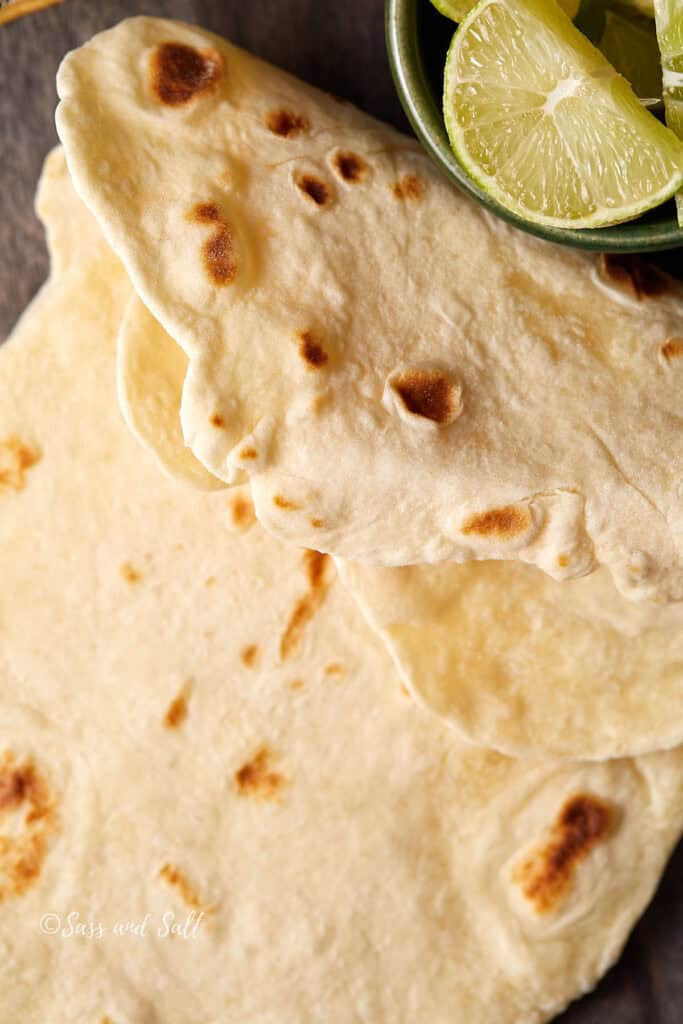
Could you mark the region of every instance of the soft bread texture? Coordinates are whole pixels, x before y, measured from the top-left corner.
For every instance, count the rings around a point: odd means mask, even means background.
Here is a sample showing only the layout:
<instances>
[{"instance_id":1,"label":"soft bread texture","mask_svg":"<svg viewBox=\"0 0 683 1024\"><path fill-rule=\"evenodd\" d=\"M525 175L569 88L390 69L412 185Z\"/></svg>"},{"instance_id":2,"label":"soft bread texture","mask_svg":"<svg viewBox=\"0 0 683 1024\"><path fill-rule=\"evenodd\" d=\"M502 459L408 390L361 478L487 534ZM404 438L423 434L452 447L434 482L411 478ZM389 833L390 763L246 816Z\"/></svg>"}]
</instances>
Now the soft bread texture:
<instances>
[{"instance_id":1,"label":"soft bread texture","mask_svg":"<svg viewBox=\"0 0 683 1024\"><path fill-rule=\"evenodd\" d=\"M683 689L683 604L657 605L631 602L620 594L604 567L580 580L557 582L531 565L511 562L479 562L388 568L338 561L341 574L372 627L381 635L413 695L451 722L466 741L516 756L548 756L573 759L629 756L673 747L683 742L683 723L679 712ZM172 473L193 483L199 464L185 446L180 426L180 382L188 364L185 356L138 299L132 299L119 335L120 398L128 423L143 423L142 440ZM176 367L174 388L166 387L169 366Z\"/></svg>"},{"instance_id":2,"label":"soft bread texture","mask_svg":"<svg viewBox=\"0 0 683 1024\"><path fill-rule=\"evenodd\" d=\"M144 456L119 415L115 379L115 335L130 295L124 273L73 199L60 154L54 155L41 188L39 209L48 217L55 272L0 353L0 447L3 451L0 530L3 571L0 583L0 905L3 917L0 965L0 1018L38 1024L105 1020L130 1024L282 1024L414 1023L539 1024L593 984L614 959L652 893L683 819L682 752L590 765L518 761L460 746L446 725L405 698L385 651L366 627L324 556L283 546L251 523L246 493L197 494L162 476L154 459ZM195 939L159 937L165 914L178 925L202 913ZM144 936L112 934L115 922L139 921L151 915ZM102 937L77 936L77 925L106 928ZM72 239L88 238L88 258L80 261ZM242 530L225 530L226 516Z\"/></svg>"},{"instance_id":3,"label":"soft bread texture","mask_svg":"<svg viewBox=\"0 0 683 1024\"><path fill-rule=\"evenodd\" d=\"M622 259L601 260L531 239L493 219L446 183L411 140L202 30L167 21L136 17L100 35L65 58L58 76L58 129L77 191L93 211L145 304L191 361L181 397L184 440L209 471L228 483L250 479L258 516L267 529L291 541L359 560L391 565L469 559L516 559L535 564L557 579L577 577L605 564L623 594L657 602L683 599L683 438L680 396L683 362L674 343L683 336L683 304L678 286Z\"/></svg>"},{"instance_id":4,"label":"soft bread texture","mask_svg":"<svg viewBox=\"0 0 683 1024\"><path fill-rule=\"evenodd\" d=\"M470 742L520 756L541 755L565 758L608 758L672 747L683 741L680 709L683 698L683 605L656 606L632 603L619 594L605 568L583 579L558 583L530 565L496 562L387 568L340 562L340 574L372 625L383 638L407 685L420 700L446 719Z\"/></svg>"},{"instance_id":5,"label":"soft bread texture","mask_svg":"<svg viewBox=\"0 0 683 1024\"><path fill-rule=\"evenodd\" d=\"M161 468L170 476L200 490L218 490L227 486L204 467L185 444L179 416L184 381L188 370L188 360L182 349L173 341L137 298L132 296L120 329L117 353L117 376L120 407L128 426L141 443L156 455Z\"/></svg>"}]
</instances>

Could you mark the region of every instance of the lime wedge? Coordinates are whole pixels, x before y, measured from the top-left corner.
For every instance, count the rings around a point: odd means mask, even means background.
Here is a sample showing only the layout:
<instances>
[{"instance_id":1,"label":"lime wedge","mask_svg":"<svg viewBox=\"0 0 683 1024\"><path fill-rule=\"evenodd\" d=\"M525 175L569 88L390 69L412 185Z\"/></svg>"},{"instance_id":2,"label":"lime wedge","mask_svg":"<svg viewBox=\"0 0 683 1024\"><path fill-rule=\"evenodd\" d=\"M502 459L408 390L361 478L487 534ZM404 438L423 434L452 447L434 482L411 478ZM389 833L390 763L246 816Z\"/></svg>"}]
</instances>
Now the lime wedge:
<instances>
[{"instance_id":1,"label":"lime wedge","mask_svg":"<svg viewBox=\"0 0 683 1024\"><path fill-rule=\"evenodd\" d=\"M605 16L605 28L598 45L600 50L615 69L629 81L640 101L651 107L662 103L662 74L659 49L653 21L640 16L632 17L625 16L617 10L608 10Z\"/></svg>"},{"instance_id":2,"label":"lime wedge","mask_svg":"<svg viewBox=\"0 0 683 1024\"><path fill-rule=\"evenodd\" d=\"M462 21L471 10L475 7L478 0L431 0L434 6L444 15L448 18L456 22ZM570 18L574 18L578 12L582 0L557 0Z\"/></svg>"},{"instance_id":3,"label":"lime wedge","mask_svg":"<svg viewBox=\"0 0 683 1024\"><path fill-rule=\"evenodd\" d=\"M655 0L655 9L657 36L660 50L663 76L663 94L667 124L679 138L683 139L683 4L678 0ZM676 198L679 225L683 228L683 193L679 191Z\"/></svg>"},{"instance_id":4,"label":"lime wedge","mask_svg":"<svg viewBox=\"0 0 683 1024\"><path fill-rule=\"evenodd\" d=\"M630 86L574 26L553 0L481 0L455 32L445 68L444 116L453 151L475 182L498 202L521 217L540 224L579 228L596 227L632 219L671 196L683 184L683 146L676 136L641 105Z\"/></svg>"}]
</instances>

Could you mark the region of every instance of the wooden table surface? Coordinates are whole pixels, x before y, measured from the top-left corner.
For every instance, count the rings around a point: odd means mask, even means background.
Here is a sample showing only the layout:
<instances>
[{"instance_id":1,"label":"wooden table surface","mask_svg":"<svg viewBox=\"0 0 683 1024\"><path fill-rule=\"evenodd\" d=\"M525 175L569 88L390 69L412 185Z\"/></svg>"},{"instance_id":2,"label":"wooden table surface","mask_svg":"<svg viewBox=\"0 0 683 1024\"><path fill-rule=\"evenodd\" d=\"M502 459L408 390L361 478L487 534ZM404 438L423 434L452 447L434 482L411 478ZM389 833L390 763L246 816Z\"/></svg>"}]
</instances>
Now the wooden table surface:
<instances>
[{"instance_id":1,"label":"wooden table surface","mask_svg":"<svg viewBox=\"0 0 683 1024\"><path fill-rule=\"evenodd\" d=\"M56 141L53 119L56 96L54 83L57 66L64 53L125 16L142 13L173 17L203 25L321 87L348 98L375 115L407 130L407 125L394 92L384 48L383 0L144 0L65 0L64 4L0 27L0 340L4 340L15 321L46 276L47 260L42 229L33 212L33 196L43 157ZM662 882L658 894L635 931L621 960L594 993L572 1006L556 1024L681 1024L683 1020L683 848L679 848ZM496 1014L492 1007L491 1024L495 1024Z\"/></svg>"}]
</instances>

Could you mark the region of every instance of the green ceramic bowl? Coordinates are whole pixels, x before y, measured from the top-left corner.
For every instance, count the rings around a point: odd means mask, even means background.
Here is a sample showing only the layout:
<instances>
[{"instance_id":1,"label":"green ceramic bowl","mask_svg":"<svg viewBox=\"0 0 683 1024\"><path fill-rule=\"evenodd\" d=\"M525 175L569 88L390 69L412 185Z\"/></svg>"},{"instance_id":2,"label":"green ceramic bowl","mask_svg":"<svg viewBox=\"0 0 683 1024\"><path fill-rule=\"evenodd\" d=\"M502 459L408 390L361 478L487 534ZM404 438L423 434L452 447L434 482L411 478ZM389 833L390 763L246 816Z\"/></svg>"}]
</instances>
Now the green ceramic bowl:
<instances>
[{"instance_id":1,"label":"green ceramic bowl","mask_svg":"<svg viewBox=\"0 0 683 1024\"><path fill-rule=\"evenodd\" d=\"M597 229L566 229L532 224L511 213L494 201L475 184L451 151L442 115L442 81L447 50L454 31L454 24L438 13L428 0L386 0L386 41L394 81L404 110L424 148L453 182L495 214L528 232L565 245L606 252L654 252L683 246L683 232L677 224L675 206L672 200L639 218L623 224Z\"/></svg>"}]
</instances>

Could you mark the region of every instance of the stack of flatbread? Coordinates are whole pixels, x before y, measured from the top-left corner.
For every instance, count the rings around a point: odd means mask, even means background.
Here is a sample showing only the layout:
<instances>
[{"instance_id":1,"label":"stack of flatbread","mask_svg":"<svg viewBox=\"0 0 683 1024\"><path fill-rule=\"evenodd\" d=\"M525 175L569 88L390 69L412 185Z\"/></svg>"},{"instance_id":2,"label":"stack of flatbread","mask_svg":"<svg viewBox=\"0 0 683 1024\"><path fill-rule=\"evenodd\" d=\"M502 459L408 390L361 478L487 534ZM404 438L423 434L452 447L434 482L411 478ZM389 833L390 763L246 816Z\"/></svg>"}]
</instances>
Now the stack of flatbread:
<instances>
[{"instance_id":1,"label":"stack of flatbread","mask_svg":"<svg viewBox=\"0 0 683 1024\"><path fill-rule=\"evenodd\" d=\"M199 29L149 17L124 22L66 57L58 75L60 147L48 156L36 199L52 258L52 274L0 353L0 1021L51 1024L540 1024L592 987L616 958L652 894L683 823L683 299L679 286L641 263L571 253L515 232L452 190L411 140Z\"/></svg>"}]
</instances>

